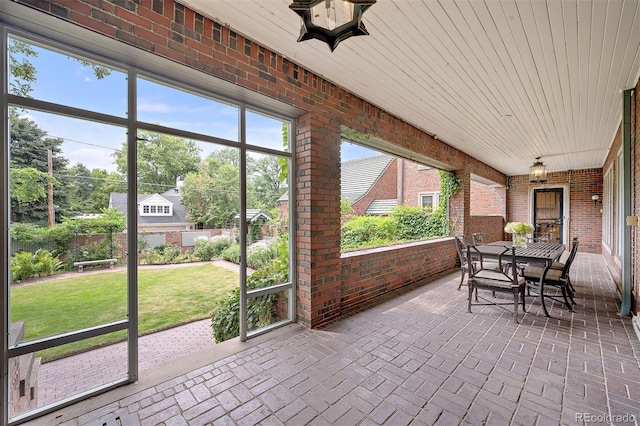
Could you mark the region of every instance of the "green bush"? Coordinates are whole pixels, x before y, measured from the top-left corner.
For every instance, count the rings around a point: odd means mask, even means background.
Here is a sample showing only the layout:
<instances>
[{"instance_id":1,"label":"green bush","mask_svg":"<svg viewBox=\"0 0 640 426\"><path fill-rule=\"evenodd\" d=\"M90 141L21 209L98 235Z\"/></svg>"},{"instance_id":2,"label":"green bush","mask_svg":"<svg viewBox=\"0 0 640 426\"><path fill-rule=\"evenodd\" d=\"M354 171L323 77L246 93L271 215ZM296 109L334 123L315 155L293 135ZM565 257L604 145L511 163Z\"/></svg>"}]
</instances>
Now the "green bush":
<instances>
[{"instance_id":1,"label":"green bush","mask_svg":"<svg viewBox=\"0 0 640 426\"><path fill-rule=\"evenodd\" d=\"M215 340L219 342L239 336L239 317L240 307L239 299L240 293L238 287L218 301L213 310L212 319L212 327ZM282 283L287 282L289 265L288 260L288 242L285 234L272 243L276 248L278 256L265 266L257 270L247 278L247 288L251 290L267 287ZM274 308L278 300L276 293L247 300L247 322L248 330L252 330L272 324L274 318Z\"/></svg>"},{"instance_id":2,"label":"green bush","mask_svg":"<svg viewBox=\"0 0 640 426\"><path fill-rule=\"evenodd\" d=\"M393 210L392 215L396 228L396 235L399 240L416 240L426 238L432 236L429 222L432 214L430 210L420 207L412 207L401 205Z\"/></svg>"},{"instance_id":3,"label":"green bush","mask_svg":"<svg viewBox=\"0 0 640 426\"><path fill-rule=\"evenodd\" d=\"M63 268L64 264L57 256L53 256L53 254L47 250L37 250L33 257L35 264L35 272L40 276L47 276L51 275L55 272Z\"/></svg>"},{"instance_id":4,"label":"green bush","mask_svg":"<svg viewBox=\"0 0 640 426\"><path fill-rule=\"evenodd\" d=\"M99 241L83 245L83 246L76 250L77 256L75 255L76 261L86 261L108 259L113 258L118 251L118 246L115 241L110 242L107 236Z\"/></svg>"},{"instance_id":5,"label":"green bush","mask_svg":"<svg viewBox=\"0 0 640 426\"><path fill-rule=\"evenodd\" d=\"M239 244L233 244L228 247L222 251L220 255L222 259L238 264L240 263L240 249Z\"/></svg>"},{"instance_id":6,"label":"green bush","mask_svg":"<svg viewBox=\"0 0 640 426\"><path fill-rule=\"evenodd\" d=\"M395 227L394 221L391 217L369 216L357 216L342 225L341 234L341 245L343 249L353 248L373 245L374 244L384 244L396 240Z\"/></svg>"},{"instance_id":7,"label":"green bush","mask_svg":"<svg viewBox=\"0 0 640 426\"><path fill-rule=\"evenodd\" d=\"M219 257L223 250L229 247L230 243L228 238L223 236L219 236L207 237L204 236L196 238L195 242L194 255L201 260L210 260Z\"/></svg>"},{"instance_id":8,"label":"green bush","mask_svg":"<svg viewBox=\"0 0 640 426\"><path fill-rule=\"evenodd\" d=\"M16 282L24 280L30 278L35 275L35 266L33 262L33 255L28 252L17 252L12 255L11 260L11 267L10 265L12 281Z\"/></svg>"},{"instance_id":9,"label":"green bush","mask_svg":"<svg viewBox=\"0 0 640 426\"><path fill-rule=\"evenodd\" d=\"M64 264L58 257L53 255L49 250L40 249L34 254L27 252L16 252L11 258L11 273L12 281L17 282L36 276L48 276L63 268Z\"/></svg>"},{"instance_id":10,"label":"green bush","mask_svg":"<svg viewBox=\"0 0 640 426\"><path fill-rule=\"evenodd\" d=\"M247 266L253 269L258 269L266 266L274 259L278 256L278 246L279 240L277 239L268 239L262 240L250 245L247 249Z\"/></svg>"}]
</instances>

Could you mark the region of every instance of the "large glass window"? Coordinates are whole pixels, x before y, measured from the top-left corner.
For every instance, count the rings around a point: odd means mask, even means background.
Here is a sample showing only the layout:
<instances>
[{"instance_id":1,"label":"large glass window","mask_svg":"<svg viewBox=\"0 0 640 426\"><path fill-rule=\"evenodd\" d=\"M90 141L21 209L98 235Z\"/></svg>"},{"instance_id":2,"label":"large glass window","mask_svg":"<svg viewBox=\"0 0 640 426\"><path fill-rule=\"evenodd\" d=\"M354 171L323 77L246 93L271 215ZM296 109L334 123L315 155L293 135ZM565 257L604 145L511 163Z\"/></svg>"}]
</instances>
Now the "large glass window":
<instances>
[{"instance_id":1,"label":"large glass window","mask_svg":"<svg viewBox=\"0 0 640 426\"><path fill-rule=\"evenodd\" d=\"M126 140L127 85L125 72L71 53L58 51L19 38L10 38L8 42L10 70L8 76L12 101L8 103L9 155L2 160L9 169L9 199L2 204L8 206L10 273L8 288L7 316L9 324L9 367L12 372L6 391L10 416L14 418L91 390L126 381L129 368L126 345L129 334L129 290L127 276L127 257L126 214L110 207L110 194L116 190L127 196L127 177L118 173L112 160L121 143ZM126 350L112 352L110 357L92 357L92 369L68 368L81 362L85 354L104 346L123 344Z\"/></svg>"},{"instance_id":2,"label":"large glass window","mask_svg":"<svg viewBox=\"0 0 640 426\"><path fill-rule=\"evenodd\" d=\"M10 36L8 54L10 95L2 100L9 112L9 151L1 160L9 172L9 199L3 200L11 269L4 314L11 326L6 368L17 374L5 382L3 393L13 421L53 410L61 402L79 399L137 379L137 336L195 321L213 322L216 342L239 336L241 340L294 320L290 209L279 202L289 198L292 157L289 147L291 125L288 120L225 101L184 86L166 84L151 74L123 65L114 66L81 53L48 47L45 43ZM92 362L91 368L74 370L68 367ZM131 114L126 108L137 105Z\"/></svg>"}]
</instances>

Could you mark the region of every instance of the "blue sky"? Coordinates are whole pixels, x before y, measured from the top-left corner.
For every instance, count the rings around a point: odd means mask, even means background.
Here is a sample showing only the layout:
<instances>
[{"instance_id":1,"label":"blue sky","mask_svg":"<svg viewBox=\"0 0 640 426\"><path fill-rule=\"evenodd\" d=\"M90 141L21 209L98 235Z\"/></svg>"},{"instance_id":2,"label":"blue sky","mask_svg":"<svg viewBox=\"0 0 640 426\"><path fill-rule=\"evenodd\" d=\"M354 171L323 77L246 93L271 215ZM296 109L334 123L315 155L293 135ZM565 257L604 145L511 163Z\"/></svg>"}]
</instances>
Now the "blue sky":
<instances>
[{"instance_id":1,"label":"blue sky","mask_svg":"<svg viewBox=\"0 0 640 426\"><path fill-rule=\"evenodd\" d=\"M38 71L35 82L31 83L33 98L126 118L127 104L127 79L125 73L112 69L110 74L102 79L97 79L92 68L62 54L33 46L39 56L27 58ZM238 111L236 107L168 87L140 77L138 84L138 120L170 127L201 133L234 141L238 141ZM63 138L63 154L69 161L70 166L80 162L91 169L96 168L114 171L113 154L127 138L125 128L29 110L26 114L51 136ZM247 142L271 148L282 149L282 122L250 111L247 116ZM354 144L342 143L342 161L373 155L377 152ZM219 146L196 141L205 156Z\"/></svg>"}]
</instances>

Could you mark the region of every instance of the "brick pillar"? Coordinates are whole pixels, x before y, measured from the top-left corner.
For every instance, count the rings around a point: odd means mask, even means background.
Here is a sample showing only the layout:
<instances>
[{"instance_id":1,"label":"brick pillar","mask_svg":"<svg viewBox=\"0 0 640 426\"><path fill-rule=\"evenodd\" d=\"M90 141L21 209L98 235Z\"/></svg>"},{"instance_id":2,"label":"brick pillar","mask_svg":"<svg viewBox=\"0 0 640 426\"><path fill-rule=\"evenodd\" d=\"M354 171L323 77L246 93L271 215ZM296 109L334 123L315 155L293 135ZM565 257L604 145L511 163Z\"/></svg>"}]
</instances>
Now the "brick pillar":
<instances>
[{"instance_id":1,"label":"brick pillar","mask_svg":"<svg viewBox=\"0 0 640 426\"><path fill-rule=\"evenodd\" d=\"M312 112L299 119L296 128L296 170L297 222L296 236L297 250L297 309L298 321L308 327L316 327L340 315L341 288L340 235L340 126L325 115L319 115Z\"/></svg>"},{"instance_id":2,"label":"brick pillar","mask_svg":"<svg viewBox=\"0 0 640 426\"><path fill-rule=\"evenodd\" d=\"M455 172L456 177L459 179L461 188L449 201L449 219L454 223L453 235L465 235L468 241L471 241L471 234L473 230L469 229L470 219L470 213L471 175L468 170L459 170Z\"/></svg>"}]
</instances>

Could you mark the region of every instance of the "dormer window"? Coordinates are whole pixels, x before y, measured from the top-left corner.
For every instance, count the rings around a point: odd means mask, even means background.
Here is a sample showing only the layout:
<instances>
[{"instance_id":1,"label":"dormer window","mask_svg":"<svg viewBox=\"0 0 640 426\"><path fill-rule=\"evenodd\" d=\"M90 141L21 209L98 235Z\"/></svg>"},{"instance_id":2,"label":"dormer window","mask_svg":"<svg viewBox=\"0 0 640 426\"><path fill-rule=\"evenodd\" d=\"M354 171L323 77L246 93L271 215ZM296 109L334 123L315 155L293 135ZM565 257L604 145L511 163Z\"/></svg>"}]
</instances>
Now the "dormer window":
<instances>
[{"instance_id":1,"label":"dormer window","mask_svg":"<svg viewBox=\"0 0 640 426\"><path fill-rule=\"evenodd\" d=\"M173 203L158 195L154 195L140 202L139 209L141 216L173 216Z\"/></svg>"}]
</instances>

